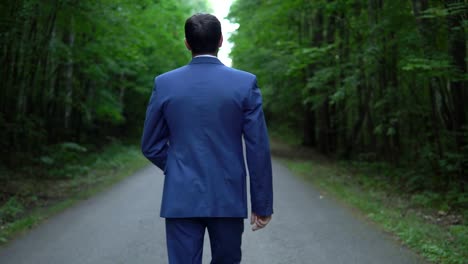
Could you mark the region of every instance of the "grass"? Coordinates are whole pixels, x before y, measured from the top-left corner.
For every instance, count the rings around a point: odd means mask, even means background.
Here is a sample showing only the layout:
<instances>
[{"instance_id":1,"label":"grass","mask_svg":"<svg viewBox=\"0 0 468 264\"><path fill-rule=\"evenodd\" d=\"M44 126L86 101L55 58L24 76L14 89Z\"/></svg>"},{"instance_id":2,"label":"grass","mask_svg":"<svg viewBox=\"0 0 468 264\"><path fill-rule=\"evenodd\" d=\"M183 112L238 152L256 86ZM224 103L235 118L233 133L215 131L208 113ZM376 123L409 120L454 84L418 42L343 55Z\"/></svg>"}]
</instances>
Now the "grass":
<instances>
[{"instance_id":1,"label":"grass","mask_svg":"<svg viewBox=\"0 0 468 264\"><path fill-rule=\"evenodd\" d=\"M385 230L395 235L401 242L414 250L431 262L446 264L465 264L468 258L468 227L466 223L462 224L463 220L456 224L450 224L444 223L443 219L452 219L448 213L435 208L424 208L408 195L391 185L378 174L369 173L364 170L351 169L349 165L317 158L307 159L282 158L282 159L293 172L316 186L324 192L330 194L346 204L356 208L368 218L379 225ZM434 215L429 212L436 212Z\"/></svg>"},{"instance_id":2,"label":"grass","mask_svg":"<svg viewBox=\"0 0 468 264\"><path fill-rule=\"evenodd\" d=\"M65 178L49 179L24 179L6 181L9 186L3 187L22 195L10 197L0 208L0 216L8 216L10 219L0 219L0 245L4 245L11 239L42 222L46 219L72 206L78 202L88 198L100 192L132 174L147 164L146 159L141 155L138 145L124 145L120 143L113 143L97 153L83 153L78 157L78 161L69 166L73 168L82 168L78 170L63 167L62 172L67 174Z\"/></svg>"}]
</instances>

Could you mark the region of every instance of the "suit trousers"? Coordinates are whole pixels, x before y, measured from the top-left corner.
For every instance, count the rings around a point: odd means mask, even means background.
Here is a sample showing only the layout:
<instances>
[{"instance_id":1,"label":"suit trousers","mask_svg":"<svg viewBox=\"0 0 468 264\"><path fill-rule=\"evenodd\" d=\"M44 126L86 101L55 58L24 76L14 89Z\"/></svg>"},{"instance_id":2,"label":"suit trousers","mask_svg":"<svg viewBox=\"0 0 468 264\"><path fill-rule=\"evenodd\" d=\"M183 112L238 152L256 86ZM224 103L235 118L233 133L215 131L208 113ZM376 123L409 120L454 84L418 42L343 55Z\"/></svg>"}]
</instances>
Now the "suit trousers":
<instances>
[{"instance_id":1,"label":"suit trousers","mask_svg":"<svg viewBox=\"0 0 468 264\"><path fill-rule=\"evenodd\" d=\"M166 236L169 264L202 264L203 246L205 230L208 230L210 241L212 257L211 264L236 264L241 262L241 249L242 235L244 228L244 218L206 218L166 218Z\"/></svg>"}]
</instances>

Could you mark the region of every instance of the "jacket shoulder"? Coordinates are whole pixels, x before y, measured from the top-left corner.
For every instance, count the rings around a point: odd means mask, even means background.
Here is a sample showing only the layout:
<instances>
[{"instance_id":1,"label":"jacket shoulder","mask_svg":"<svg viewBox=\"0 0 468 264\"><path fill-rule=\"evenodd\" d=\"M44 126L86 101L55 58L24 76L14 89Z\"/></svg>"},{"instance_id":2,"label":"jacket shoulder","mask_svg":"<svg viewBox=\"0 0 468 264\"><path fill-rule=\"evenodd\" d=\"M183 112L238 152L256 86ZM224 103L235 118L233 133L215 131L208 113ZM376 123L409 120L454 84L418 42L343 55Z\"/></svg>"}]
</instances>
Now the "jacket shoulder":
<instances>
[{"instance_id":1,"label":"jacket shoulder","mask_svg":"<svg viewBox=\"0 0 468 264\"><path fill-rule=\"evenodd\" d=\"M253 74L249 72L233 68L229 67L225 67L233 74L235 74L241 77L247 78L250 79L256 79L256 76Z\"/></svg>"},{"instance_id":2,"label":"jacket shoulder","mask_svg":"<svg viewBox=\"0 0 468 264\"><path fill-rule=\"evenodd\" d=\"M155 78L155 82L170 80L176 78L185 71L188 69L187 65L180 67L175 69L161 74L156 76Z\"/></svg>"}]
</instances>

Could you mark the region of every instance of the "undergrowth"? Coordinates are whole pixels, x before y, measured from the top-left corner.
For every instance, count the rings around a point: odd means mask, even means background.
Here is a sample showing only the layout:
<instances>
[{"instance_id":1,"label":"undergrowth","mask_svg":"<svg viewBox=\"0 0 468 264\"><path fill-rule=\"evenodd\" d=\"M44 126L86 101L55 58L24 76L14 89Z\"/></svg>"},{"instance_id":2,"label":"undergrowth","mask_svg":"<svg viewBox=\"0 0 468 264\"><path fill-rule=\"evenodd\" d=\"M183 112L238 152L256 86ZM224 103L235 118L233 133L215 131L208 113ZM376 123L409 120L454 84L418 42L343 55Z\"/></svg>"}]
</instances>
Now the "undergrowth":
<instances>
[{"instance_id":1,"label":"undergrowth","mask_svg":"<svg viewBox=\"0 0 468 264\"><path fill-rule=\"evenodd\" d=\"M91 151L87 148L74 143L65 143L51 147L49 154L40 157L38 163L15 171L3 169L0 179L2 183L0 187L0 244L5 243L17 234L36 225L48 217L100 191L118 181L130 175L148 163L141 153L139 147L134 144L124 144L120 142L114 142L101 149Z\"/></svg>"}]
</instances>

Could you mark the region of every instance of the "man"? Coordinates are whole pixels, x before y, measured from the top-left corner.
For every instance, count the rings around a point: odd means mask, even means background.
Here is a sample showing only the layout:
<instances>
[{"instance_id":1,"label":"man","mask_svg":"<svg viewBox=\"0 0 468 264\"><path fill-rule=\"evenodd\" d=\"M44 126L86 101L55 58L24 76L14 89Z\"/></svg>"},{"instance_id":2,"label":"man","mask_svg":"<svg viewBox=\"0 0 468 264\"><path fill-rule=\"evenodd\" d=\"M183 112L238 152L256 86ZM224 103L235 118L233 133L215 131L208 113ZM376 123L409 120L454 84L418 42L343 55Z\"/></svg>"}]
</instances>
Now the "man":
<instances>
[{"instance_id":1,"label":"man","mask_svg":"<svg viewBox=\"0 0 468 264\"><path fill-rule=\"evenodd\" d=\"M249 171L251 204L252 210L251 223L254 231L267 225L273 212L272 178L271 163L267 130L262 109L261 95L254 75L224 66L216 57L223 40L220 23L216 17L208 14L197 14L187 19L185 26L185 44L192 54L192 60L188 65L166 73L157 77L147 110L142 142L142 152L151 162L164 171L165 177L161 210L161 217L166 218L166 233L169 263L178 264L201 263L204 234L207 228L210 239L213 264L220 263L224 264L241 263L241 239L244 227L243 221L247 216L246 172L243 155L242 136L245 140L247 165Z\"/></svg>"}]
</instances>

